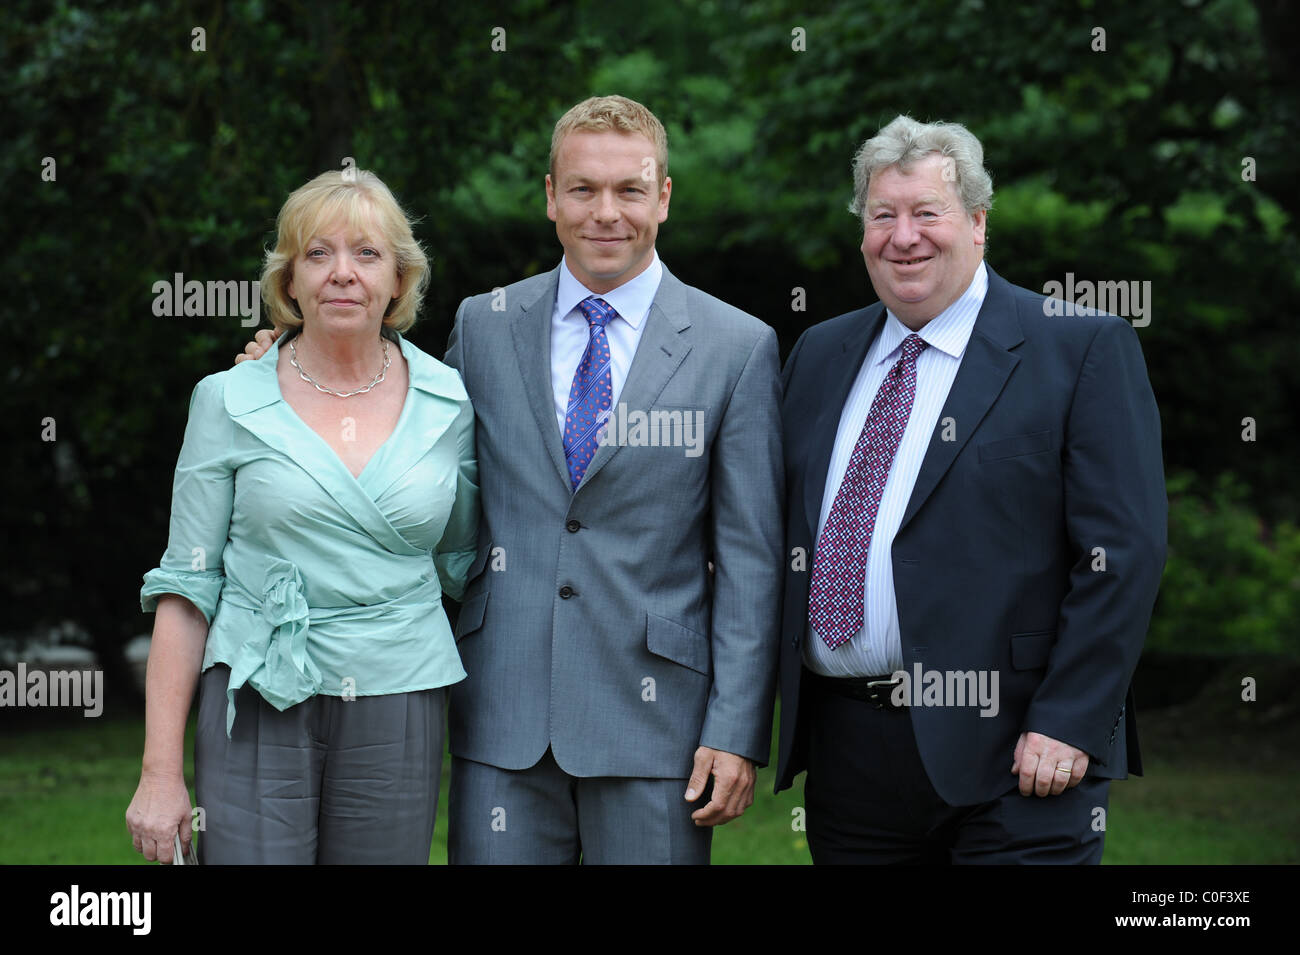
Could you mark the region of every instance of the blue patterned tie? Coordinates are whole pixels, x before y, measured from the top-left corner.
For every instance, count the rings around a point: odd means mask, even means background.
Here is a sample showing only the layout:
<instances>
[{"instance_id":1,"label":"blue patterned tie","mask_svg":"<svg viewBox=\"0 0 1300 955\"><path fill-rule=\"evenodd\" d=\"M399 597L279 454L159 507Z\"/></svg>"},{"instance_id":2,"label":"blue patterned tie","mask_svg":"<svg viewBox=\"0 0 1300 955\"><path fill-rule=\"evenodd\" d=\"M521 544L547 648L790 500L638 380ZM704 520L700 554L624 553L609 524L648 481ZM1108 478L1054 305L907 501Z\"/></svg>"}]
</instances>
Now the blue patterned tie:
<instances>
[{"instance_id":1,"label":"blue patterned tie","mask_svg":"<svg viewBox=\"0 0 1300 955\"><path fill-rule=\"evenodd\" d=\"M577 368L570 391L565 420L564 443L566 461L573 489L577 488L598 447L600 434L606 424L611 404L612 386L610 350L606 333L606 324L618 314L604 299L592 296L579 303L578 307L589 323L589 341Z\"/></svg>"}]
</instances>

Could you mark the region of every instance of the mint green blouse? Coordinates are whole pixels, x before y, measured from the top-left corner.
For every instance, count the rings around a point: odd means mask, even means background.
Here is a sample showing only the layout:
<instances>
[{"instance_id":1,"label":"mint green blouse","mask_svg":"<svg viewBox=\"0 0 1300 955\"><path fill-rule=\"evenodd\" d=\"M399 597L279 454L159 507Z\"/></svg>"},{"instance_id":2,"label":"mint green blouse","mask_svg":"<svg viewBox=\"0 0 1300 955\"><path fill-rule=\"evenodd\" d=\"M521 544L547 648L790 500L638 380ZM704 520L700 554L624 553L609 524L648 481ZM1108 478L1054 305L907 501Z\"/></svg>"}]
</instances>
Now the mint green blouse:
<instances>
[{"instance_id":1,"label":"mint green blouse","mask_svg":"<svg viewBox=\"0 0 1300 955\"><path fill-rule=\"evenodd\" d=\"M230 666L226 734L233 728L235 691L247 683L280 711L315 695L360 696L400 693L449 685L465 677L440 595L460 598L475 553L479 505L472 408L458 373L394 334L408 365L409 387L397 426L356 479L335 452L283 400L277 378L278 341L261 360L247 361L201 380L192 393L187 427L174 478L169 541L159 567L145 574L140 603L146 612L156 609L158 595L177 594L190 600L210 623L202 669L221 663Z\"/></svg>"}]
</instances>

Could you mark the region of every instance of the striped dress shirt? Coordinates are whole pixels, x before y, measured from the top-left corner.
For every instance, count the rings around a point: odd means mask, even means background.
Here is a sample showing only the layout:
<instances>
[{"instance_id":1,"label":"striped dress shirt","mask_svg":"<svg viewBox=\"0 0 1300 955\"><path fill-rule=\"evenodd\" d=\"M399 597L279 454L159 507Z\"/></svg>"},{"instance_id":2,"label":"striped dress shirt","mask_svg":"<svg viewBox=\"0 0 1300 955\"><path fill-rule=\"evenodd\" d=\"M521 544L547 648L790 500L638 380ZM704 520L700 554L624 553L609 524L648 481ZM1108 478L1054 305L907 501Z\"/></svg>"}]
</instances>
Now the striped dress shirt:
<instances>
[{"instance_id":1,"label":"striped dress shirt","mask_svg":"<svg viewBox=\"0 0 1300 955\"><path fill-rule=\"evenodd\" d=\"M915 396L911 413L883 492L868 553L863 589L864 627L846 643L832 651L814 631L803 646L804 665L825 676L854 677L890 674L903 666L891 555L892 543L905 512L922 463L971 334L988 286L987 272L981 260L968 288L956 301L917 332L929 345L917 359ZM881 332L870 347L843 408L828 469L817 531L818 542L874 398L889 370L900 356L901 342L912 332L889 310Z\"/></svg>"}]
</instances>

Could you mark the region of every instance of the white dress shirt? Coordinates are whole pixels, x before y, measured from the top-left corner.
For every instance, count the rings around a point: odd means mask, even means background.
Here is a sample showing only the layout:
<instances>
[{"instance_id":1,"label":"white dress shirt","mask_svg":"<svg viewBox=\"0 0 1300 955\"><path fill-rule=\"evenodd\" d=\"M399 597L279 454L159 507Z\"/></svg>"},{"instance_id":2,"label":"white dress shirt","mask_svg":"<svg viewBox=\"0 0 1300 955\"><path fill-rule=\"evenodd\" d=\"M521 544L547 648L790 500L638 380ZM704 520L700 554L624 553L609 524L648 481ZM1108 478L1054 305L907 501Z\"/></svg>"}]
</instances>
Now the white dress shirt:
<instances>
[{"instance_id":1,"label":"white dress shirt","mask_svg":"<svg viewBox=\"0 0 1300 955\"><path fill-rule=\"evenodd\" d=\"M969 287L955 302L928 323L917 333L930 345L920 353L916 365L916 388L912 409L882 495L867 556L863 595L864 627L846 643L832 651L812 627L802 655L807 667L827 677L858 677L890 674L903 667L891 550L942 409L955 378L987 290L987 272L981 260ZM900 344L912 332L888 309L886 322L868 352L842 410L826 480L817 531L817 541L828 518L874 398L890 368L901 356Z\"/></svg>"},{"instance_id":2,"label":"white dress shirt","mask_svg":"<svg viewBox=\"0 0 1300 955\"><path fill-rule=\"evenodd\" d=\"M589 324L577 305L595 293L586 288L570 271L566 261L562 260L551 328L551 374L557 425L562 436L573 379L589 340ZM611 356L611 410L615 409L644 328L645 321L662 277L663 269L656 252L652 252L652 262L644 271L624 284L598 296L617 311L618 317L607 322L606 334Z\"/></svg>"}]
</instances>

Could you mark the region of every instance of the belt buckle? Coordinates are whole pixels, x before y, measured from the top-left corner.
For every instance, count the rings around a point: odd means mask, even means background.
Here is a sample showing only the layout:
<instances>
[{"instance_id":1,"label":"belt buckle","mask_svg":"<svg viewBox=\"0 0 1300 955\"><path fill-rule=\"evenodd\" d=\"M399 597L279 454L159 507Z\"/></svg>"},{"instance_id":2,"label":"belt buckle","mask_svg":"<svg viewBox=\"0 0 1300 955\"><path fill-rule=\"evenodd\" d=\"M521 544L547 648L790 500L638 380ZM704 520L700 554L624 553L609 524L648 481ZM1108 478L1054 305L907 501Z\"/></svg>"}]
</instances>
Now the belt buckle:
<instances>
[{"instance_id":1,"label":"belt buckle","mask_svg":"<svg viewBox=\"0 0 1300 955\"><path fill-rule=\"evenodd\" d=\"M869 692L869 700L876 709L881 710L887 708L896 709L888 693L884 693L883 700L877 688L884 687L892 689L902 684L901 678L893 678L888 680L867 681L866 686Z\"/></svg>"}]
</instances>

